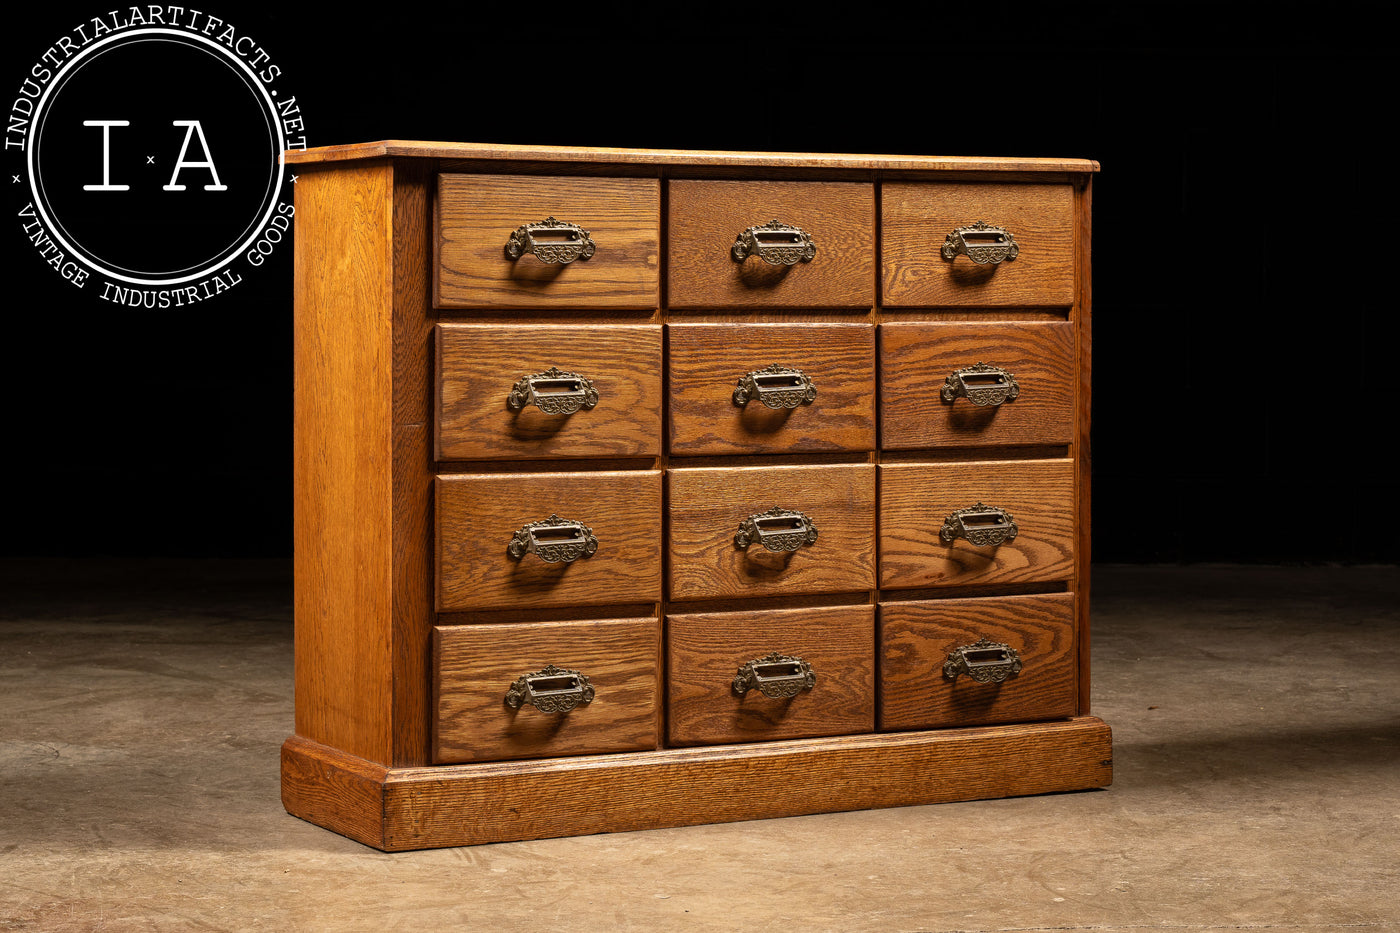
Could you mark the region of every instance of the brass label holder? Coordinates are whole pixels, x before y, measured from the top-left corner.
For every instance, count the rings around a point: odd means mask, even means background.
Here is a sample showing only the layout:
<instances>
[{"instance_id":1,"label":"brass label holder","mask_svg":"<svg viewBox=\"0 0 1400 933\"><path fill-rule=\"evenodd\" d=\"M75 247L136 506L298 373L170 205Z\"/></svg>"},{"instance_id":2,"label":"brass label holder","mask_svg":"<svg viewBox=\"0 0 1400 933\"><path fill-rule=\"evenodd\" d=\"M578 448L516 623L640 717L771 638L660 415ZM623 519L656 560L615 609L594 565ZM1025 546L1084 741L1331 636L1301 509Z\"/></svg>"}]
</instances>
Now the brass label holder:
<instances>
[{"instance_id":1,"label":"brass label holder","mask_svg":"<svg viewBox=\"0 0 1400 933\"><path fill-rule=\"evenodd\" d=\"M816 254L816 246L811 236L800 228L782 223L775 219L766 224L751 226L738 234L731 250L733 261L741 263L751 255L755 255L771 265L792 266L799 262L810 263Z\"/></svg>"},{"instance_id":2,"label":"brass label holder","mask_svg":"<svg viewBox=\"0 0 1400 933\"><path fill-rule=\"evenodd\" d=\"M954 681L963 674L978 683L1000 683L1020 672L1024 666L1015 649L1006 644L990 642L984 635L978 642L953 649L943 667L943 677Z\"/></svg>"},{"instance_id":3,"label":"brass label holder","mask_svg":"<svg viewBox=\"0 0 1400 933\"><path fill-rule=\"evenodd\" d=\"M547 519L530 523L524 526L515 533L507 549L510 556L518 560L530 552L546 563L568 563L578 559L592 556L598 548L598 541L590 528L578 522L561 518L555 513Z\"/></svg>"},{"instance_id":4,"label":"brass label holder","mask_svg":"<svg viewBox=\"0 0 1400 933\"><path fill-rule=\"evenodd\" d=\"M814 544L818 537L818 532L810 517L804 513L775 506L767 511L751 515L742 521L734 538L735 546L742 549L756 541L769 551L795 551L802 546Z\"/></svg>"},{"instance_id":5,"label":"brass label holder","mask_svg":"<svg viewBox=\"0 0 1400 933\"><path fill-rule=\"evenodd\" d=\"M778 365L774 363L763 369L750 372L739 379L732 397L735 405L742 407L755 398L767 408L776 410L793 409L803 404L808 404L816 398L817 391L811 380L802 370Z\"/></svg>"},{"instance_id":6,"label":"brass label holder","mask_svg":"<svg viewBox=\"0 0 1400 933\"><path fill-rule=\"evenodd\" d=\"M543 413L554 415L568 415L583 409L593 409L599 401L599 393L591 380L577 373L560 371L556 366L545 371L522 377L512 388L507 398L507 406L514 411L522 410L527 404L532 404Z\"/></svg>"},{"instance_id":7,"label":"brass label holder","mask_svg":"<svg viewBox=\"0 0 1400 933\"><path fill-rule=\"evenodd\" d=\"M790 698L805 690L812 689L816 681L816 675L809 663L799 657L782 655L774 652L762 658L751 660L739 668L732 683L733 692L743 697L749 690L756 689L765 696L773 699Z\"/></svg>"},{"instance_id":8,"label":"brass label holder","mask_svg":"<svg viewBox=\"0 0 1400 933\"><path fill-rule=\"evenodd\" d=\"M505 704L512 709L518 709L528 704L543 713L566 713L578 707L592 702L596 693L587 676L576 670L562 669L550 664L541 670L530 674L523 675L513 682L504 699Z\"/></svg>"},{"instance_id":9,"label":"brass label holder","mask_svg":"<svg viewBox=\"0 0 1400 933\"><path fill-rule=\"evenodd\" d=\"M958 254L965 255L976 264L997 264L1015 259L1020 251L1010 231L1004 228L991 226L981 220L971 225L957 228L947 235L941 250L942 259L952 262Z\"/></svg>"},{"instance_id":10,"label":"brass label holder","mask_svg":"<svg viewBox=\"0 0 1400 933\"><path fill-rule=\"evenodd\" d=\"M560 221L551 216L544 221L522 225L512 232L504 248L505 256L512 261L520 260L525 254L533 254L539 262L549 264L567 264L577 260L588 260L595 254L596 246L590 235L589 231L576 224Z\"/></svg>"},{"instance_id":11,"label":"brass label holder","mask_svg":"<svg viewBox=\"0 0 1400 933\"><path fill-rule=\"evenodd\" d=\"M951 544L956 538L961 538L976 546L996 546L1014 540L1019 530L1012 516L1004 510L978 502L972 507L956 510L946 518L939 534L944 543Z\"/></svg>"},{"instance_id":12,"label":"brass label holder","mask_svg":"<svg viewBox=\"0 0 1400 933\"><path fill-rule=\"evenodd\" d=\"M979 362L974 365L957 370L947 376L940 395L944 402L951 403L961 396L979 407L995 407L1014 400L1020 395L1020 387L1012 374L1003 368Z\"/></svg>"}]
</instances>

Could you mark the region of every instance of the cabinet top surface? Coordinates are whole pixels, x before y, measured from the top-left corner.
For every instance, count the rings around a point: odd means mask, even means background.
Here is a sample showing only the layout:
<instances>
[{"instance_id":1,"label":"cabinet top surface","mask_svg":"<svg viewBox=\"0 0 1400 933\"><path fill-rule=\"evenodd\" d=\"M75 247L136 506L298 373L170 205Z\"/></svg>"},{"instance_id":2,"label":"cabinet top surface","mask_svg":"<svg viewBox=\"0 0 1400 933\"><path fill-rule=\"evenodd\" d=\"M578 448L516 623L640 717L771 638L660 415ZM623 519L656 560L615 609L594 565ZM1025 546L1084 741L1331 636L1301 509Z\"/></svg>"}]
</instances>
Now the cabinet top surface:
<instances>
[{"instance_id":1,"label":"cabinet top surface","mask_svg":"<svg viewBox=\"0 0 1400 933\"><path fill-rule=\"evenodd\" d=\"M506 160L569 163L605 163L626 165L807 168L946 171L1071 172L1098 172L1099 163L1085 159L859 154L603 148L391 140L286 151L284 161L289 164L327 163L393 157L410 157L494 161Z\"/></svg>"}]
</instances>

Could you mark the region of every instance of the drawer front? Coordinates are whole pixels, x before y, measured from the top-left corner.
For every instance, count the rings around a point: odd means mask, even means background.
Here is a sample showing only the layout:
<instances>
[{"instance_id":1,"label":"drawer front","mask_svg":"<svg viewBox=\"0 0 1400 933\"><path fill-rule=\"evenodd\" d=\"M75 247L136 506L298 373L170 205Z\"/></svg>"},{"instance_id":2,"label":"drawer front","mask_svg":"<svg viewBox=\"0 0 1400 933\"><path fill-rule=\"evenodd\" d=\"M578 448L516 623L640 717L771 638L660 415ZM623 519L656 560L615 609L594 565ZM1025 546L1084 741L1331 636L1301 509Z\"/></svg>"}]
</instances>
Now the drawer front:
<instances>
[{"instance_id":1,"label":"drawer front","mask_svg":"<svg viewBox=\"0 0 1400 933\"><path fill-rule=\"evenodd\" d=\"M1072 574L1075 538L1072 461L1066 460L1022 460L931 463L887 464L880 465L880 586L889 588L1037 582L1069 579ZM963 529L990 537L1010 526L978 505L1003 510L1016 527L1015 536L998 544L978 543L958 535L947 541L942 535L945 525L955 532L954 512L963 512Z\"/></svg>"},{"instance_id":2,"label":"drawer front","mask_svg":"<svg viewBox=\"0 0 1400 933\"><path fill-rule=\"evenodd\" d=\"M1074 199L1071 185L915 183L886 183L882 188L882 302L889 307L963 307L1070 306L1074 297ZM943 249L953 232L980 223L1007 231L1018 247L1014 258L980 264L960 253L946 260Z\"/></svg>"},{"instance_id":3,"label":"drawer front","mask_svg":"<svg viewBox=\"0 0 1400 933\"><path fill-rule=\"evenodd\" d=\"M671 615L667 620L667 703L668 742L673 745L715 744L835 735L873 731L874 725L874 607L867 606Z\"/></svg>"},{"instance_id":4,"label":"drawer front","mask_svg":"<svg viewBox=\"0 0 1400 933\"><path fill-rule=\"evenodd\" d=\"M438 459L478 460L565 457L653 456L660 453L663 395L661 375L662 338L660 325L531 326L440 324L435 327L438 375L436 386L436 454Z\"/></svg>"},{"instance_id":5,"label":"drawer front","mask_svg":"<svg viewBox=\"0 0 1400 933\"><path fill-rule=\"evenodd\" d=\"M657 179L440 174L436 206L434 287L435 305L440 308L486 309L505 308L576 308L649 309L658 306L660 188ZM595 246L591 256L566 262L549 261L546 249L512 258L507 249L513 234L522 227L551 219L581 227ZM570 233L541 230L531 238L542 245L566 239Z\"/></svg>"},{"instance_id":6,"label":"drawer front","mask_svg":"<svg viewBox=\"0 0 1400 933\"><path fill-rule=\"evenodd\" d=\"M872 306L875 254L873 186L868 184L767 181L717 181L675 180L668 182L668 298L671 308L867 308ZM809 235L816 251L808 261L772 264L751 250L741 261L735 255L736 240L749 228L767 225L773 220ZM757 233L760 241L791 239L795 234L778 230Z\"/></svg>"},{"instance_id":7,"label":"drawer front","mask_svg":"<svg viewBox=\"0 0 1400 933\"><path fill-rule=\"evenodd\" d=\"M1068 717L1077 713L1077 669L1072 594L1051 594L881 604L880 610L879 721L882 731L977 725Z\"/></svg>"},{"instance_id":8,"label":"drawer front","mask_svg":"<svg viewBox=\"0 0 1400 933\"><path fill-rule=\"evenodd\" d=\"M875 473L872 465L809 466L675 469L668 471L670 520L667 550L670 598L676 600L859 591L874 588L874 551ZM811 523L804 528L801 516Z\"/></svg>"},{"instance_id":9,"label":"drawer front","mask_svg":"<svg viewBox=\"0 0 1400 933\"><path fill-rule=\"evenodd\" d=\"M680 455L700 455L802 451L870 450L875 445L874 327L867 324L738 324L683 323L668 325L670 453Z\"/></svg>"},{"instance_id":10,"label":"drawer front","mask_svg":"<svg viewBox=\"0 0 1400 933\"><path fill-rule=\"evenodd\" d=\"M880 325L881 446L888 449L908 449L1002 445L1069 444L1073 437L1073 326L1063 322L1038 322L986 324L913 322Z\"/></svg>"},{"instance_id":11,"label":"drawer front","mask_svg":"<svg viewBox=\"0 0 1400 933\"><path fill-rule=\"evenodd\" d=\"M433 639L434 708L433 729L434 761L448 763L654 749L658 745L660 629L655 618L434 627Z\"/></svg>"},{"instance_id":12,"label":"drawer front","mask_svg":"<svg viewBox=\"0 0 1400 933\"><path fill-rule=\"evenodd\" d=\"M437 611L650 602L660 599L661 511L660 471L512 474L467 474L436 477ZM554 517L570 524L550 522Z\"/></svg>"}]
</instances>

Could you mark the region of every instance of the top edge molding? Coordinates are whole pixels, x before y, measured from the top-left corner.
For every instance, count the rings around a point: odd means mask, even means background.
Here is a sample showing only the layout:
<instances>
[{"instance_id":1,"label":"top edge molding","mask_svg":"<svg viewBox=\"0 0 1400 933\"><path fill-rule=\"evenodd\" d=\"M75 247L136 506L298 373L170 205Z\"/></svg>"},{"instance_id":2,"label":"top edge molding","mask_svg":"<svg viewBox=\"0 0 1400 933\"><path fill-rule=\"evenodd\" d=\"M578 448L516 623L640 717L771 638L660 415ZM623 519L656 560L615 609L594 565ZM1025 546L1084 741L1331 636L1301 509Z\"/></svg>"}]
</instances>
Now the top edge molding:
<instances>
[{"instance_id":1,"label":"top edge molding","mask_svg":"<svg viewBox=\"0 0 1400 933\"><path fill-rule=\"evenodd\" d=\"M513 160L538 162L670 166L813 168L875 170L1049 172L1091 173L1100 171L1095 160L1021 157L921 156L900 155L605 148L384 140L372 142L286 151L283 161L288 164L307 164L390 158L427 158L492 161Z\"/></svg>"}]
</instances>

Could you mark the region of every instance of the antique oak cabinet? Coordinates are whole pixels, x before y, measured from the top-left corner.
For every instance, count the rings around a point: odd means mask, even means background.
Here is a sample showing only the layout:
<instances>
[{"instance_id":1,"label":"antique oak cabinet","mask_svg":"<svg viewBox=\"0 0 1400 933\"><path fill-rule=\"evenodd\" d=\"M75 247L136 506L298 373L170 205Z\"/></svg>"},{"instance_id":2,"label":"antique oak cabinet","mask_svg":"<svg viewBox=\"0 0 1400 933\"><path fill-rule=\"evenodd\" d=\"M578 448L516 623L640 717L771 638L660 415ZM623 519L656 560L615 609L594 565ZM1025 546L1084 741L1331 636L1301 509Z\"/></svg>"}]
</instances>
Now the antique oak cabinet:
<instances>
[{"instance_id":1,"label":"antique oak cabinet","mask_svg":"<svg viewBox=\"0 0 1400 933\"><path fill-rule=\"evenodd\" d=\"M1111 782L1111 732L1089 713L1088 565L1091 161L551 148L392 141L288 153L296 168L295 425L296 731L282 749L282 796L288 812L380 849L401 850L1092 788Z\"/></svg>"}]
</instances>

